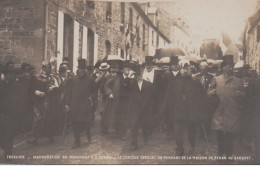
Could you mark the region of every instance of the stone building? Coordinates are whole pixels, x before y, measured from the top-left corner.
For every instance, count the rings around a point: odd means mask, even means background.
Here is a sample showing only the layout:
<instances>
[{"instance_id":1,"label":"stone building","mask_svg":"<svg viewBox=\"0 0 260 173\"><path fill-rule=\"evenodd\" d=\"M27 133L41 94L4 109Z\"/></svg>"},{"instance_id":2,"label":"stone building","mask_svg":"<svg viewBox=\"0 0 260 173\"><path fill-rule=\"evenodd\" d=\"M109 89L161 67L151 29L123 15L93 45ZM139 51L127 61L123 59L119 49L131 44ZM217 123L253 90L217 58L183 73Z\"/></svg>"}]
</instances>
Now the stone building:
<instances>
[{"instance_id":1,"label":"stone building","mask_svg":"<svg viewBox=\"0 0 260 173\"><path fill-rule=\"evenodd\" d=\"M150 50L153 38L157 41L159 39L164 43L170 44L170 40L157 28L155 23L149 19L147 14L148 10L147 3L120 2L77 0L0 0L0 60L2 64L8 61L13 61L18 64L24 62L33 64L39 72L42 60L56 57L58 66L62 61L63 57L68 57L72 65L71 69L75 72L77 68L77 60L82 58L87 60L88 65L94 65L96 61L102 59L108 54L118 55L125 59L137 59L143 62L145 55L153 55L153 51Z\"/></svg>"},{"instance_id":2,"label":"stone building","mask_svg":"<svg viewBox=\"0 0 260 173\"><path fill-rule=\"evenodd\" d=\"M252 69L256 70L259 75L260 73L260 6L258 3L258 7L256 9L255 13L250 17L249 17L247 25L245 28L245 31L243 36L244 52L243 54L244 56L245 63L250 65Z\"/></svg>"}]
</instances>

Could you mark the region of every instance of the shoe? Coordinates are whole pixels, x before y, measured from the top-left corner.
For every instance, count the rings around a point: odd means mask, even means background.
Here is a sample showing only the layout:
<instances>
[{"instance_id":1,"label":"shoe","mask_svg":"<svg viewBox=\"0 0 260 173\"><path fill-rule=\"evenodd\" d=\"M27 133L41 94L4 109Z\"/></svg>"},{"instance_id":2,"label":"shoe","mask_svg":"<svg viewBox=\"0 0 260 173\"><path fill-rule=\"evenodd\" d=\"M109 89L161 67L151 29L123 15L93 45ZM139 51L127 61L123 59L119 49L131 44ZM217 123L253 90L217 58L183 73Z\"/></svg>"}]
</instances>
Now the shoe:
<instances>
[{"instance_id":1,"label":"shoe","mask_svg":"<svg viewBox=\"0 0 260 173\"><path fill-rule=\"evenodd\" d=\"M182 150L178 150L177 148L175 155L178 156L183 156L184 155L184 151Z\"/></svg>"},{"instance_id":2,"label":"shoe","mask_svg":"<svg viewBox=\"0 0 260 173\"><path fill-rule=\"evenodd\" d=\"M28 140L27 143L30 144L34 145L38 144L38 139L36 138L31 139L33 140Z\"/></svg>"},{"instance_id":3,"label":"shoe","mask_svg":"<svg viewBox=\"0 0 260 173\"><path fill-rule=\"evenodd\" d=\"M137 146L131 146L129 150L131 151L135 151L137 148Z\"/></svg>"}]
</instances>

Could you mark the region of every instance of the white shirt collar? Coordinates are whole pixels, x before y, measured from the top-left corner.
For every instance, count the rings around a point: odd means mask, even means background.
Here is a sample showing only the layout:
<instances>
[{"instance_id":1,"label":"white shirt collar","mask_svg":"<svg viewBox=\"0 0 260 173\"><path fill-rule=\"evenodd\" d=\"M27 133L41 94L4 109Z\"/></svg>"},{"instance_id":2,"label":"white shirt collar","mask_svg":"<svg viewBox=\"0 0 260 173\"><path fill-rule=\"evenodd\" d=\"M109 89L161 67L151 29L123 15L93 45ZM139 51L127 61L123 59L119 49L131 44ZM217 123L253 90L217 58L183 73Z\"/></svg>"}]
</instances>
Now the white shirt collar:
<instances>
[{"instance_id":1,"label":"white shirt collar","mask_svg":"<svg viewBox=\"0 0 260 173\"><path fill-rule=\"evenodd\" d=\"M176 75L180 72L178 71L172 71L173 75L176 76L178 76Z\"/></svg>"},{"instance_id":2,"label":"white shirt collar","mask_svg":"<svg viewBox=\"0 0 260 173\"><path fill-rule=\"evenodd\" d=\"M128 75L127 77L124 73L123 75L124 79L128 77Z\"/></svg>"},{"instance_id":3,"label":"white shirt collar","mask_svg":"<svg viewBox=\"0 0 260 173\"><path fill-rule=\"evenodd\" d=\"M154 72L155 72L154 68L149 72L148 73L147 69L145 69L143 75L143 79L149 82L153 83L154 79Z\"/></svg>"},{"instance_id":4,"label":"white shirt collar","mask_svg":"<svg viewBox=\"0 0 260 173\"><path fill-rule=\"evenodd\" d=\"M137 84L138 82L138 86L141 92L143 81L144 80L138 80Z\"/></svg>"}]
</instances>

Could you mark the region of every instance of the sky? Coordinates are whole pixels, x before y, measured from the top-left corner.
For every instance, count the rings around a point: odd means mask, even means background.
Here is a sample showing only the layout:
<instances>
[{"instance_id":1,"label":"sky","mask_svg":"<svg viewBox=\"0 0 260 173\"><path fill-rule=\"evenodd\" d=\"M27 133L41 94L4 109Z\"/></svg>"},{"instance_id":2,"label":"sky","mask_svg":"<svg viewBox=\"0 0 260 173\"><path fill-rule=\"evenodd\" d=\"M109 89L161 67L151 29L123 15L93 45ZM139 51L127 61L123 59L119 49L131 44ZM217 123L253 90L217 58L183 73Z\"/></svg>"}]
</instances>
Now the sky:
<instances>
[{"instance_id":1,"label":"sky","mask_svg":"<svg viewBox=\"0 0 260 173\"><path fill-rule=\"evenodd\" d=\"M255 12L256 6L259 0L171 0L165 4L160 2L159 6L169 13L173 17L179 17L184 18L187 22L193 35L196 35L199 39L215 38L219 38L219 35L223 32L227 33L233 40L237 41L245 27L247 18Z\"/></svg>"}]
</instances>

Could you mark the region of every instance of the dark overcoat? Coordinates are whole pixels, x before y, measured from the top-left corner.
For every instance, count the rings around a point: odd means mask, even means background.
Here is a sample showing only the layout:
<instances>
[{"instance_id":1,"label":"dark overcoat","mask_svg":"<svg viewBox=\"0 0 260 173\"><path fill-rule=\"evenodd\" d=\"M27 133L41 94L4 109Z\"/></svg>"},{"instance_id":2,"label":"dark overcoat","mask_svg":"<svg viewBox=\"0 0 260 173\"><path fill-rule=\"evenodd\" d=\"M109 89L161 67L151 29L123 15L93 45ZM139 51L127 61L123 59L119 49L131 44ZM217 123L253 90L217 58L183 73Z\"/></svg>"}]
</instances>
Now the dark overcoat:
<instances>
[{"instance_id":1,"label":"dark overcoat","mask_svg":"<svg viewBox=\"0 0 260 173\"><path fill-rule=\"evenodd\" d=\"M129 100L129 104L127 114L127 128L130 129L141 128L145 128L150 125L151 117L151 113L152 108L150 104L152 93L152 85L151 83L144 80L143 81L142 86L140 91L138 84L136 80L132 80L131 82L131 86Z\"/></svg>"},{"instance_id":2,"label":"dark overcoat","mask_svg":"<svg viewBox=\"0 0 260 173\"><path fill-rule=\"evenodd\" d=\"M164 109L164 112L168 113L171 121L187 121L198 122L204 119L205 115L203 107L204 105L206 95L204 94L203 89L199 82L195 81L188 77L182 77L179 79L177 79L171 82L168 87L166 93L167 97L165 97L165 99L163 103L162 109Z\"/></svg>"},{"instance_id":3,"label":"dark overcoat","mask_svg":"<svg viewBox=\"0 0 260 173\"><path fill-rule=\"evenodd\" d=\"M106 101L104 109L104 115L103 120L105 128L115 127L115 123L116 117L118 110L120 95L120 76L118 75L114 76L110 76L107 80L104 85L105 94L108 99ZM109 99L109 95L112 94L113 94L113 99Z\"/></svg>"},{"instance_id":4,"label":"dark overcoat","mask_svg":"<svg viewBox=\"0 0 260 173\"><path fill-rule=\"evenodd\" d=\"M72 78L69 85L70 85L68 88L67 101L70 106L71 113L70 114L70 120L73 122L83 122L90 123L92 120L92 113L93 99L95 96L95 92L96 90L94 80L91 78L86 74L85 74L81 76L78 75Z\"/></svg>"}]
</instances>

